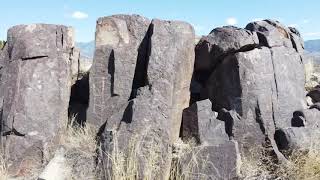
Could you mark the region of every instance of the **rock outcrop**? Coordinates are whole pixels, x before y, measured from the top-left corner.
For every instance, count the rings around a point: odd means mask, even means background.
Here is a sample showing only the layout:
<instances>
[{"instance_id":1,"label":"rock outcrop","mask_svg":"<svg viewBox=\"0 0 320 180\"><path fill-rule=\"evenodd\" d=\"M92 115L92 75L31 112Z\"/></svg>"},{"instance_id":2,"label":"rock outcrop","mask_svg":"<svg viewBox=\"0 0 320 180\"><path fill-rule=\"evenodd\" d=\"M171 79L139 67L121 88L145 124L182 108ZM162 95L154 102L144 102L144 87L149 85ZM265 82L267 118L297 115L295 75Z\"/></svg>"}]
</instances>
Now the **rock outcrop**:
<instances>
[{"instance_id":1,"label":"rock outcrop","mask_svg":"<svg viewBox=\"0 0 320 180\"><path fill-rule=\"evenodd\" d=\"M75 118L76 128L86 131L82 126L95 127L98 132L84 132L94 134L99 146L92 145L91 154L84 158L76 154L68 155L75 157L77 163L71 163L70 171L63 167L69 167L66 153L58 151L54 158L48 163L40 178L52 178L54 170L63 180L73 173L82 171L81 178L90 172L102 179L115 179L115 171L133 170L131 176L140 179L161 179L166 180L175 173L180 173L180 177L187 179L240 179L241 156L247 156L252 148L260 147L269 155L275 155L282 163L288 153L298 150L306 151L313 138L320 136L320 90L319 86L305 90L305 74L310 80L312 76L304 71L304 66L308 63L300 33L294 28L287 27L276 21L266 20L249 23L245 28L229 26L214 29L207 35L196 41L194 30L190 24L179 21L150 20L138 15L114 15L98 19L96 27L95 53L92 66L90 61L84 60L79 50L74 47L73 32L72 28L60 25L35 24L15 26L9 29L7 43L0 51L0 113L2 144L1 150L8 159L10 174L24 176L30 168L45 167L49 143L55 143L60 129L65 127L67 118ZM189 146L187 150L179 154L179 141L182 147ZM97 165L97 174L93 168ZM124 168L119 170L118 164Z\"/></svg>"},{"instance_id":2,"label":"rock outcrop","mask_svg":"<svg viewBox=\"0 0 320 180\"><path fill-rule=\"evenodd\" d=\"M233 121L233 113L225 111L224 113L219 113L220 117L217 117L216 113L211 110L212 106L211 102L208 100L199 101L187 108L183 112L183 118L180 137L181 136L183 141L191 143L193 138L197 144L191 150L173 161L177 166L183 178L188 179L235 179L240 177L241 159L237 141L229 140L228 134L232 130L227 129ZM217 120L222 116L225 121Z\"/></svg>"},{"instance_id":3,"label":"rock outcrop","mask_svg":"<svg viewBox=\"0 0 320 180\"><path fill-rule=\"evenodd\" d=\"M277 152L277 147L274 141L273 136L276 128L283 128L291 126L292 112L305 108L304 95L304 67L302 61L303 56L301 55L303 47L301 39L298 32L293 29L288 28L275 21L267 20L249 23L245 29L241 29L233 27L226 27L214 29L208 36L202 38L196 47L196 55L195 70L192 84L198 84L198 89L192 92L193 96L202 99L209 98L213 104L213 110L220 112L224 107L227 111L234 110L241 116L241 120L230 124L234 127L226 127L233 130L231 134L239 143L241 149L252 147L253 144L262 144L266 146L271 145Z\"/></svg>"},{"instance_id":4,"label":"rock outcrop","mask_svg":"<svg viewBox=\"0 0 320 180\"><path fill-rule=\"evenodd\" d=\"M138 138L148 137L145 143L154 141L161 146L159 151L162 158L159 164L161 171L151 176L164 178L169 176L171 157L171 145L179 136L182 114L183 109L187 107L189 103L189 90L190 82L193 70L194 58L194 31L191 25L183 22L173 21L164 21L155 19L151 22L144 17L133 15L134 16L117 15L115 16L100 18L97 23L96 40L96 50L94 62L90 74L90 92L89 116L94 124L99 125L105 123L101 136L103 151L110 152L110 147L115 140L112 134L117 134L119 148L124 150L128 148L129 141L136 135L140 135ZM147 156L149 150L144 143L139 150L140 154L139 158L142 163L140 168L144 168L143 164L148 163L143 160L142 156ZM145 172L141 169L142 178ZM103 159L107 160L107 156Z\"/></svg>"},{"instance_id":5,"label":"rock outcrop","mask_svg":"<svg viewBox=\"0 0 320 180\"><path fill-rule=\"evenodd\" d=\"M90 73L90 105L88 111L88 121L93 124L100 126L114 113L119 111L127 102L139 87L144 86L146 81L145 76L146 72L144 66L147 65L148 34L147 32L151 21L139 15L127 16L122 14L98 19L96 29L96 47L93 64Z\"/></svg>"},{"instance_id":6,"label":"rock outcrop","mask_svg":"<svg viewBox=\"0 0 320 180\"><path fill-rule=\"evenodd\" d=\"M8 39L4 54L0 93L1 91L3 97L2 120L2 126L1 131L3 136L2 140L5 145L6 154L11 163L11 169L16 170L23 168L30 165L35 161L41 162L45 153L45 148L49 142L53 141L59 129L67 119L68 115L68 106L72 81L72 72L71 68L73 63L72 59L74 42L73 37L73 29L65 26L40 24L22 25L11 27L8 32ZM29 154L38 154L32 156L28 159ZM37 155L39 159L35 159ZM24 158L23 165L21 163Z\"/></svg>"}]
</instances>

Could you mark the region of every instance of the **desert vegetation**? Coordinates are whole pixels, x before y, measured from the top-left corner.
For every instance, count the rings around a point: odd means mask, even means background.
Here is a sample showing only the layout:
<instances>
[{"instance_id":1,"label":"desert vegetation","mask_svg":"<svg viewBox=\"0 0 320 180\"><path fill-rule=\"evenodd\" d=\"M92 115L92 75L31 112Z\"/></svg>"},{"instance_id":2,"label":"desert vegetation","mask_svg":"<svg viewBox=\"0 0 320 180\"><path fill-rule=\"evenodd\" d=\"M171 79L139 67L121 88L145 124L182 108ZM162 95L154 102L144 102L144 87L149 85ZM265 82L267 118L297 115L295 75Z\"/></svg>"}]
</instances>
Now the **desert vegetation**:
<instances>
[{"instance_id":1,"label":"desert vegetation","mask_svg":"<svg viewBox=\"0 0 320 180\"><path fill-rule=\"evenodd\" d=\"M4 46L6 42L1 40L0 41L0 48L1 50Z\"/></svg>"}]
</instances>

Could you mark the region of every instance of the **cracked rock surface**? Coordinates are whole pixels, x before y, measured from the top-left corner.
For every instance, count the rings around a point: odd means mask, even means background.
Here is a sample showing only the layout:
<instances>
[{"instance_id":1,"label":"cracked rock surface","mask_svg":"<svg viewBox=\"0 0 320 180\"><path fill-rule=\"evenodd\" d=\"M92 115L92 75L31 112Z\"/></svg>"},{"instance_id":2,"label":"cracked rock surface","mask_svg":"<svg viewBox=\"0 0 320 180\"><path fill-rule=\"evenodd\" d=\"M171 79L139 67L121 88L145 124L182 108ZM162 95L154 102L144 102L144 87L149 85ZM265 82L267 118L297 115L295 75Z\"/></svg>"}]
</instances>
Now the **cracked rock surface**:
<instances>
[{"instance_id":1,"label":"cracked rock surface","mask_svg":"<svg viewBox=\"0 0 320 180\"><path fill-rule=\"evenodd\" d=\"M40 159L44 152L41 152L49 141L52 141L57 134L59 128L67 117L72 77L71 67L74 42L73 37L73 29L65 26L42 24L34 24L32 25L21 25L12 27L8 31L8 38L6 46L3 53L5 54L1 59L3 63L0 90L3 104L2 111L2 136L2 140L5 145L7 156L12 162L12 170L17 170L20 161L24 158L34 149L40 149L39 155Z\"/></svg>"},{"instance_id":2,"label":"cracked rock surface","mask_svg":"<svg viewBox=\"0 0 320 180\"><path fill-rule=\"evenodd\" d=\"M278 150L273 137L276 128L283 128L291 126L292 112L305 108L304 72L303 57L300 52L303 47L301 39L297 30L288 28L275 21L268 20L249 23L244 30L233 27L224 27L215 29L207 36L201 39L196 48L196 57L195 68L192 84L198 84L198 88L191 92L199 100L208 98L212 101L213 109L218 112L223 108L227 110L235 110L241 117L240 121L234 123L232 128L234 139L238 141L241 148L248 148L255 144L262 144L266 146L270 146L276 151Z\"/></svg>"}]
</instances>

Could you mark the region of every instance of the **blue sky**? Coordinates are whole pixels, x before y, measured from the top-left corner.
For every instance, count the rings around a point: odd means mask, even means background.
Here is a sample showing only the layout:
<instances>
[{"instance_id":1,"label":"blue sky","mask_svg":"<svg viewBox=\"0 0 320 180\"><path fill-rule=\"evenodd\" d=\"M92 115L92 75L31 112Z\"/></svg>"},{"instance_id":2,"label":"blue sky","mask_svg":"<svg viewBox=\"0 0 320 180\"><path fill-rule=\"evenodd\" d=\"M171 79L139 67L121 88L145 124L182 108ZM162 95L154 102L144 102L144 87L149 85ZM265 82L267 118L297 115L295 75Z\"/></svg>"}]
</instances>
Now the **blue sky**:
<instances>
[{"instance_id":1,"label":"blue sky","mask_svg":"<svg viewBox=\"0 0 320 180\"><path fill-rule=\"evenodd\" d=\"M86 42L94 39L95 23L98 17L121 13L130 14L139 14L150 18L155 18L171 20L183 20L192 24L195 28L197 35L203 35L208 34L213 28L229 24L243 27L250 21L269 18L278 20L287 25L294 26L299 29L305 40L314 39L320 39L320 0L268 0L264 1L254 0L61 0L1 0L0 39L5 39L7 29L12 26L18 24L45 23L62 24L72 26L76 29L76 40L82 42Z\"/></svg>"}]
</instances>

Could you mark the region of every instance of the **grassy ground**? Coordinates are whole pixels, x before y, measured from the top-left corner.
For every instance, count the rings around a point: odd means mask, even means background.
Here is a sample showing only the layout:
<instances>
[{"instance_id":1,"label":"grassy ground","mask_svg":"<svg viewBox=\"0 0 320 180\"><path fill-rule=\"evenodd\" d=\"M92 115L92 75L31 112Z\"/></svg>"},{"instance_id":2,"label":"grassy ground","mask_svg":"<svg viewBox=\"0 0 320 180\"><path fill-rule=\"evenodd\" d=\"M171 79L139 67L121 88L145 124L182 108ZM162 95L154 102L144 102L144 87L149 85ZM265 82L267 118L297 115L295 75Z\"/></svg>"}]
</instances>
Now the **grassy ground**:
<instances>
[{"instance_id":1,"label":"grassy ground","mask_svg":"<svg viewBox=\"0 0 320 180\"><path fill-rule=\"evenodd\" d=\"M242 167L241 172L244 180L266 179L297 180L320 180L320 149L316 146L311 146L308 151L295 151L288 155L289 164L276 164L267 152L257 148L252 150L251 156L242 157ZM162 169L159 166L163 160L161 154L161 144L157 141L150 140L147 135L132 137L129 144L129 148L124 151L119 148L116 134L111 153L104 152L105 157L107 157L112 168L105 167L102 171L102 175L107 175L108 179L121 180L135 180L140 179L149 180L154 179L154 175L159 173ZM94 127L88 125L84 127L68 127L59 133L59 145L56 146L65 148L65 156L67 161L67 165L72 171L67 179L82 179L88 180L101 179L101 174L98 173L95 165L97 158L97 149L99 149L96 142L96 131ZM193 169L199 167L199 164L204 162L192 161L187 165L188 168L181 171L180 167L181 159L186 153L191 153L192 145L180 141L174 145L173 161L170 173L170 180L186 180L194 178ZM0 179L4 180L8 179L7 167L4 159L0 159ZM141 147L147 147L148 151L141 153ZM192 154L193 160L196 160L197 152ZM140 161L144 161L144 167L140 166ZM207 179L203 175L201 179ZM319 139L315 137L315 142Z\"/></svg>"}]
</instances>

